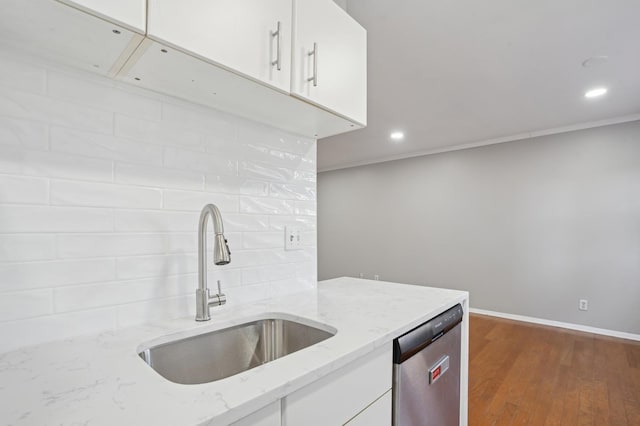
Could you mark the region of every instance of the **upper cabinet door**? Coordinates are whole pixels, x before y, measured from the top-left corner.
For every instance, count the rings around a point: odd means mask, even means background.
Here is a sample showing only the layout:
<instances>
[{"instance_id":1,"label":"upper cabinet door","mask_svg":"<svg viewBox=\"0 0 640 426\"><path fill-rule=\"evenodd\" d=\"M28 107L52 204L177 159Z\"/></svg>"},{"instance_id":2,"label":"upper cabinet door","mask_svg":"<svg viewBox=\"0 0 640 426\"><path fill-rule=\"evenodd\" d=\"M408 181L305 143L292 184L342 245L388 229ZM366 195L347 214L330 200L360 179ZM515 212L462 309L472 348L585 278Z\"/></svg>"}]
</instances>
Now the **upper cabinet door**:
<instances>
[{"instance_id":1,"label":"upper cabinet door","mask_svg":"<svg viewBox=\"0 0 640 426\"><path fill-rule=\"evenodd\" d=\"M154 40L174 47L204 60L288 93L290 89L291 39L292 0L148 0L148 21L147 36Z\"/></svg>"},{"instance_id":2,"label":"upper cabinet door","mask_svg":"<svg viewBox=\"0 0 640 426\"><path fill-rule=\"evenodd\" d=\"M367 109L366 30L331 0L294 0L294 16L292 93L296 96L323 107L362 125L366 125Z\"/></svg>"},{"instance_id":3,"label":"upper cabinet door","mask_svg":"<svg viewBox=\"0 0 640 426\"><path fill-rule=\"evenodd\" d=\"M111 0L107 1L103 0L57 0L68 5L118 24L128 29L144 35L146 31L146 0Z\"/></svg>"}]
</instances>

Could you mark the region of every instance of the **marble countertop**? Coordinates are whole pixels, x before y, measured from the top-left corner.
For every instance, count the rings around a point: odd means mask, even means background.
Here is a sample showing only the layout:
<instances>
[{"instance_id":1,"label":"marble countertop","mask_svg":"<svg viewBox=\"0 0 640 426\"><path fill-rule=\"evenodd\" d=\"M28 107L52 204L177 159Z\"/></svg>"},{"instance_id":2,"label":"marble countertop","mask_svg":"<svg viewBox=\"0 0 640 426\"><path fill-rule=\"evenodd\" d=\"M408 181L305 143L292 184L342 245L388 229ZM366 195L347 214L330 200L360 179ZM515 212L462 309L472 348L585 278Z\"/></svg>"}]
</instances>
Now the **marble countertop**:
<instances>
[{"instance_id":1,"label":"marble countertop","mask_svg":"<svg viewBox=\"0 0 640 426\"><path fill-rule=\"evenodd\" d=\"M227 306L211 309L212 321L197 324L191 317L38 345L0 355L0 417L4 424L29 425L64 424L114 425L119 424L224 425L239 419L275 401L391 341L398 336L469 297L467 292L351 278L340 278L319 283L317 290L292 295L279 299L249 305ZM323 323L338 330L336 335L320 343L264 365L216 382L197 385L181 385L167 381L145 364L137 354L137 348L142 344L169 334L197 334L236 325L271 313Z\"/></svg>"}]
</instances>

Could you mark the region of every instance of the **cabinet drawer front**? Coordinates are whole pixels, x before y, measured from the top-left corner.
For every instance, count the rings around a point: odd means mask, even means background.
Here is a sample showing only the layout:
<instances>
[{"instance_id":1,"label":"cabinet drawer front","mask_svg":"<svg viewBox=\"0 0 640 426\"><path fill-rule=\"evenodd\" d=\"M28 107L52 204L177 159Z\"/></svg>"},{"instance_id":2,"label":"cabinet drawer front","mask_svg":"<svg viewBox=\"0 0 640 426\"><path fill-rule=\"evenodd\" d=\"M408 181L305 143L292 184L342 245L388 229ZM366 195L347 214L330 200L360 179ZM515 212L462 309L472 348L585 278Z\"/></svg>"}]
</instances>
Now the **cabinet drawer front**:
<instances>
[{"instance_id":1,"label":"cabinet drawer front","mask_svg":"<svg viewBox=\"0 0 640 426\"><path fill-rule=\"evenodd\" d=\"M283 404L283 425L292 426L300 425L313 426L341 425L350 420L391 388L392 380L392 346L388 345L351 363L337 371L286 397Z\"/></svg>"},{"instance_id":2,"label":"cabinet drawer front","mask_svg":"<svg viewBox=\"0 0 640 426\"><path fill-rule=\"evenodd\" d=\"M388 390L385 394L347 423L346 426L390 426L392 419L392 391Z\"/></svg>"},{"instance_id":3,"label":"cabinet drawer front","mask_svg":"<svg viewBox=\"0 0 640 426\"><path fill-rule=\"evenodd\" d=\"M277 401L231 424L231 426L281 426L281 402Z\"/></svg>"}]
</instances>

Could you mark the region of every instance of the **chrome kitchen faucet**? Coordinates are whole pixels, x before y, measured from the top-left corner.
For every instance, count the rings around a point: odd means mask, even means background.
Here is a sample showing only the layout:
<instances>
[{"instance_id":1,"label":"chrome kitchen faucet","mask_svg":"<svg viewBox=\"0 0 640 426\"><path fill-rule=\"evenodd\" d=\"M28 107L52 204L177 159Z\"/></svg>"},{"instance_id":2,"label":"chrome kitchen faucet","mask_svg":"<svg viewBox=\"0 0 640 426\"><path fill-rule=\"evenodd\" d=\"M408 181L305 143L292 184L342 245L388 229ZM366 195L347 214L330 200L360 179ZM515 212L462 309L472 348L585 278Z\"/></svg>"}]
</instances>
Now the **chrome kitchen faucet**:
<instances>
[{"instance_id":1,"label":"chrome kitchen faucet","mask_svg":"<svg viewBox=\"0 0 640 426\"><path fill-rule=\"evenodd\" d=\"M226 295L222 293L221 289L220 280L217 281L218 287L218 292L215 296L210 296L207 284L207 264L206 260L207 244L207 225L209 216L211 217L214 225L214 252L213 256L215 265L225 265L231 262L230 251L223 233L223 222L219 209L213 204L206 204L203 209L200 216L198 232L198 275L199 285L196 291L196 321L206 321L210 320L210 305L219 306L226 303Z\"/></svg>"}]
</instances>

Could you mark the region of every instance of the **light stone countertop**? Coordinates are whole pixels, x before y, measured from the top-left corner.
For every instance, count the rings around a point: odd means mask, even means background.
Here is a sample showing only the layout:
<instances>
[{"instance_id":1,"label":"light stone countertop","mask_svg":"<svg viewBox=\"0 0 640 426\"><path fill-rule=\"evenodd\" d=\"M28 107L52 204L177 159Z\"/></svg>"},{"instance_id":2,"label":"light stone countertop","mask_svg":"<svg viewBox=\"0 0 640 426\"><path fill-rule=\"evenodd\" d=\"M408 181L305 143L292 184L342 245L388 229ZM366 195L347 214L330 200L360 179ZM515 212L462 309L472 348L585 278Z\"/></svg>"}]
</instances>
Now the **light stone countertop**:
<instances>
[{"instance_id":1,"label":"light stone countertop","mask_svg":"<svg viewBox=\"0 0 640 426\"><path fill-rule=\"evenodd\" d=\"M0 355L0 418L3 424L30 425L119 425L194 425L198 424L225 425L241 418L328 374L383 345L388 344L396 337L449 308L468 299L467 292L351 278L339 278L318 283L318 290L291 295L280 299L247 305L211 308L212 321L197 324L191 317L33 346ZM284 314L293 319L306 319L325 324L338 330L336 335L322 342L269 363L219 381L197 385L182 385L169 382L154 371L139 358L137 348L142 344L170 334L198 334L242 323L258 317L265 318L270 313Z\"/></svg>"}]
</instances>

